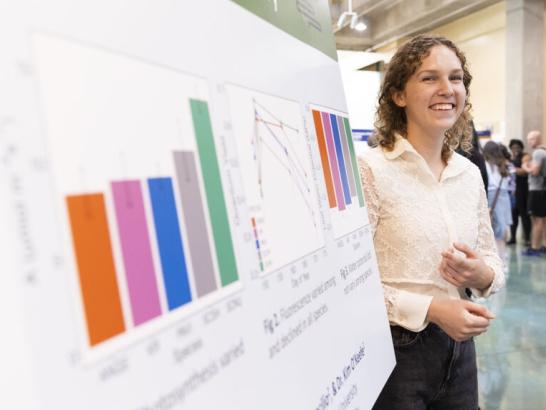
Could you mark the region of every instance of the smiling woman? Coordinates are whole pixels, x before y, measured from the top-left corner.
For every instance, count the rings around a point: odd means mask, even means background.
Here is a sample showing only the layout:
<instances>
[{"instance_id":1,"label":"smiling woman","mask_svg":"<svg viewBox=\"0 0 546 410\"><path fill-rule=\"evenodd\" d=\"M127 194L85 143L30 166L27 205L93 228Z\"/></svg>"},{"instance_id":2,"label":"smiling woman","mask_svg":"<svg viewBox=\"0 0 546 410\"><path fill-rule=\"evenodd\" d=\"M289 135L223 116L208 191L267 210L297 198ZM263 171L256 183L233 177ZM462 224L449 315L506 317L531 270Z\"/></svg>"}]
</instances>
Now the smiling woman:
<instances>
[{"instance_id":1,"label":"smiling woman","mask_svg":"<svg viewBox=\"0 0 546 410\"><path fill-rule=\"evenodd\" d=\"M418 36L404 45L396 52L387 69L380 93L376 124L379 146L369 151L360 159L360 167L390 324L397 364L375 405L374 409L478 409L476 360L473 337L485 332L494 316L485 307L470 301L471 296L485 297L499 290L504 284L502 265L497 254L482 180L478 168L453 150L459 147L469 149L471 136L469 90L471 79L464 56L452 42L442 37Z\"/></svg>"},{"instance_id":2,"label":"smiling woman","mask_svg":"<svg viewBox=\"0 0 546 410\"><path fill-rule=\"evenodd\" d=\"M457 101L453 99L448 102L459 105L456 107L457 121L449 127L445 133L445 146L442 150L442 157L445 161L453 150L460 146L465 150L471 149L471 140L472 130L470 124L471 117L470 113L471 107L469 100L469 88L472 78L468 68L465 56L451 41L442 37L428 36L420 36L402 46L393 57L389 65L388 75L385 76L379 96L376 126L380 145L391 151L394 147L396 134L406 136L408 123L406 116L405 104L398 99L402 95L407 95L420 83L427 85L426 89L432 92L447 79L453 89L462 100ZM448 72L440 72L441 68Z\"/></svg>"}]
</instances>

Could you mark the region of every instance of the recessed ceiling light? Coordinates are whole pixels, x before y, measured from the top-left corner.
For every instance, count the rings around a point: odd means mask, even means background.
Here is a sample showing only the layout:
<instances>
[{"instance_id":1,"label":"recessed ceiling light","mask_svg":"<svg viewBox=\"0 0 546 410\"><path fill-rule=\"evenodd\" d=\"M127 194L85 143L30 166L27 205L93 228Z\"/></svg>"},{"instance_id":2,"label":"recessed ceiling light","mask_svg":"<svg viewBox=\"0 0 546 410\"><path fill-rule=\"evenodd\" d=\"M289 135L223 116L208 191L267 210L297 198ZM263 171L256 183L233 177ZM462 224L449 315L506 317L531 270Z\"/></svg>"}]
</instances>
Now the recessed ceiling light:
<instances>
[{"instance_id":1,"label":"recessed ceiling light","mask_svg":"<svg viewBox=\"0 0 546 410\"><path fill-rule=\"evenodd\" d=\"M354 29L361 32L366 30L367 29L367 25L364 22L360 21L354 27Z\"/></svg>"}]
</instances>

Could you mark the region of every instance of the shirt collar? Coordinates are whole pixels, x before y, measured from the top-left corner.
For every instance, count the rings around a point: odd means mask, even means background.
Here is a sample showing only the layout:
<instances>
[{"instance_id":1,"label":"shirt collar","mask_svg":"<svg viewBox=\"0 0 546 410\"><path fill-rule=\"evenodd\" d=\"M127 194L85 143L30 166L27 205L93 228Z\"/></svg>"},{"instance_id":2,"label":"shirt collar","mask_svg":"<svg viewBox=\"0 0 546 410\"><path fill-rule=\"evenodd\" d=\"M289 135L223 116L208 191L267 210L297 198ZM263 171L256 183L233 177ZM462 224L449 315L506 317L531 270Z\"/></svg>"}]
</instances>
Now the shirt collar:
<instances>
[{"instance_id":1,"label":"shirt collar","mask_svg":"<svg viewBox=\"0 0 546 410\"><path fill-rule=\"evenodd\" d=\"M460 174L472 164L469 160L458 153L454 152L449 159L447 165L442 174L441 181L451 177L454 177ZM407 139L396 133L396 138L394 147L392 151L384 151L385 157L390 160L393 160L401 156L405 153L409 152L414 154L424 162L424 160L421 156L409 142Z\"/></svg>"},{"instance_id":2,"label":"shirt collar","mask_svg":"<svg viewBox=\"0 0 546 410\"><path fill-rule=\"evenodd\" d=\"M451 156L446 167L443 172L441 179L442 181L448 178L457 176L473 165L471 161L458 153L454 152Z\"/></svg>"},{"instance_id":3,"label":"shirt collar","mask_svg":"<svg viewBox=\"0 0 546 410\"><path fill-rule=\"evenodd\" d=\"M386 158L391 160L397 158L405 152L412 152L418 154L417 152L407 139L396 133L395 138L395 143L394 147L392 151L383 151Z\"/></svg>"}]
</instances>

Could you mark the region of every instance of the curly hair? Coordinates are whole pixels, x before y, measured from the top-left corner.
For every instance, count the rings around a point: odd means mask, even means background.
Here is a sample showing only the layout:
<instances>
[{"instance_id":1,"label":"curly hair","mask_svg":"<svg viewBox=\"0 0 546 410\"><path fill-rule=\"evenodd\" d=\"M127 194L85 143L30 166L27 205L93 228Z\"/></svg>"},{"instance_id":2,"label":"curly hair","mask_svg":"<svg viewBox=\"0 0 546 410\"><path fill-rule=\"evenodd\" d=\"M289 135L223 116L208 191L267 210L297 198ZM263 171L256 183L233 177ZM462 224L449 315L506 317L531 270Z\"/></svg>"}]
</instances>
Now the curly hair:
<instances>
[{"instance_id":1,"label":"curly hair","mask_svg":"<svg viewBox=\"0 0 546 410\"><path fill-rule=\"evenodd\" d=\"M460 61L463 72L463 82L466 92L465 105L463 111L453 126L445 132L445 137L441 152L442 158L445 162L450 158L454 150L460 147L463 151L469 152L472 148L471 104L468 99L469 93L469 88L472 78L468 68L466 58L460 49L450 40L441 36L425 35L418 35L400 47L389 62L380 90L375 124L377 135L378 144L388 151L392 151L394 147L397 133L407 138L407 120L404 108L397 106L393 100L393 94L403 91L409 79L416 71L434 46L445 46L454 52Z\"/></svg>"}]
</instances>

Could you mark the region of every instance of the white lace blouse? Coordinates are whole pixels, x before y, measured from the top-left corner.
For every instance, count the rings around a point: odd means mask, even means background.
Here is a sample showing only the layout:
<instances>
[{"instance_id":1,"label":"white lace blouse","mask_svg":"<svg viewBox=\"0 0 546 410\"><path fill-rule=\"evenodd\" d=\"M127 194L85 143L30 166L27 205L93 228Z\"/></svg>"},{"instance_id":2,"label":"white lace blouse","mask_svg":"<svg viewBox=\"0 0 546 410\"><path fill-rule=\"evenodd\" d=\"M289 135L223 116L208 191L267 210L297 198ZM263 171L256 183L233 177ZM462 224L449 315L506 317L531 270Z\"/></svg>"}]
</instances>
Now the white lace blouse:
<instances>
[{"instance_id":1,"label":"white lace blouse","mask_svg":"<svg viewBox=\"0 0 546 410\"><path fill-rule=\"evenodd\" d=\"M398 137L393 151L386 151L379 147L364 154L358 161L363 184L378 263L390 324L401 326L413 331L420 331L427 326L426 316L433 296L457 298L464 296L464 289L457 289L442 278L438 270L441 260L441 252L451 247L453 242L463 242L479 253L487 265L493 269L495 276L489 288L483 291L472 289L474 296L486 297L502 288L505 281L501 261L498 255L490 222L485 191L479 170L475 165L459 154L453 154L442 174L439 182L433 175L425 161L405 138Z\"/></svg>"}]
</instances>

